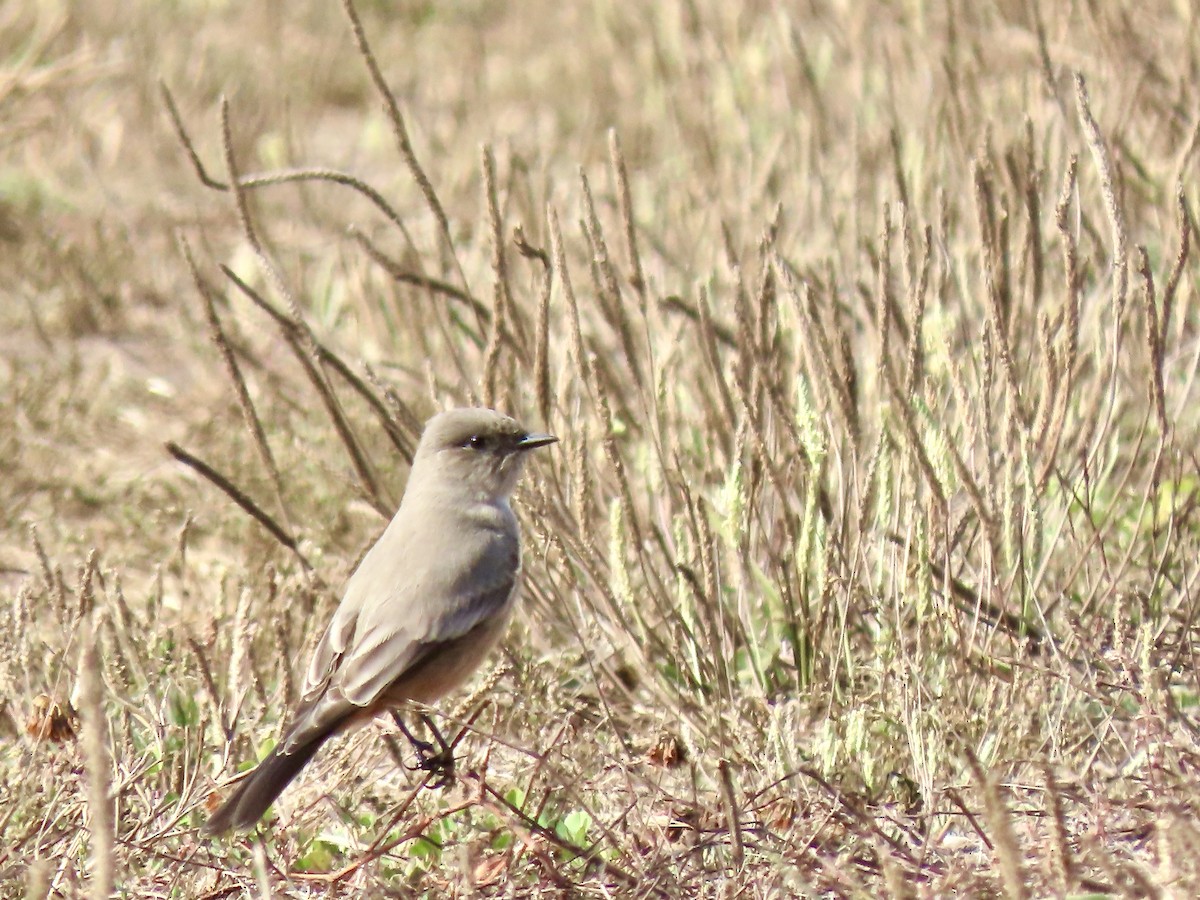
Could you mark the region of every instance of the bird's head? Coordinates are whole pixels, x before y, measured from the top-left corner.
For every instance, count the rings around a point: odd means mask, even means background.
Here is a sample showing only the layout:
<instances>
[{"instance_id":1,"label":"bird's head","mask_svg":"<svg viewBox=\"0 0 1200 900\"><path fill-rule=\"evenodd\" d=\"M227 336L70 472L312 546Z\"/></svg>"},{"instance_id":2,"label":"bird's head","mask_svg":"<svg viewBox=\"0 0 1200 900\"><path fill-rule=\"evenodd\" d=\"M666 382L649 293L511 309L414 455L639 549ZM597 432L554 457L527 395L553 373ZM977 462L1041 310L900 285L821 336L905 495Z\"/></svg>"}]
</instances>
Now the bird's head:
<instances>
[{"instance_id":1,"label":"bird's head","mask_svg":"<svg viewBox=\"0 0 1200 900\"><path fill-rule=\"evenodd\" d=\"M463 488L474 494L492 499L507 498L516 486L528 451L558 441L554 435L530 432L509 416L487 408L459 408L440 413L427 422L418 446L410 479L453 488Z\"/></svg>"}]
</instances>

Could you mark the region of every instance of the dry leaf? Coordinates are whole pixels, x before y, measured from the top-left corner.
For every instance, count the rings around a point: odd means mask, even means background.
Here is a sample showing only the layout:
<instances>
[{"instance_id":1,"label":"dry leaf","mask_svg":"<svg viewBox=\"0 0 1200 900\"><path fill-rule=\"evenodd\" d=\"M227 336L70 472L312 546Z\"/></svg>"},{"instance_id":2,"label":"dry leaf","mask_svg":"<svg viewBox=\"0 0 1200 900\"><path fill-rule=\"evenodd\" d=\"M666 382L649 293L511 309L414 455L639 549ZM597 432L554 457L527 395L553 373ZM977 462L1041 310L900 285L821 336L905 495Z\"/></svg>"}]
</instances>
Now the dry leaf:
<instances>
[{"instance_id":1,"label":"dry leaf","mask_svg":"<svg viewBox=\"0 0 1200 900\"><path fill-rule=\"evenodd\" d=\"M75 724L78 719L78 715L69 702L56 700L48 695L40 694L34 698L25 727L27 733L37 741L48 740L57 744L77 739Z\"/></svg>"}]
</instances>

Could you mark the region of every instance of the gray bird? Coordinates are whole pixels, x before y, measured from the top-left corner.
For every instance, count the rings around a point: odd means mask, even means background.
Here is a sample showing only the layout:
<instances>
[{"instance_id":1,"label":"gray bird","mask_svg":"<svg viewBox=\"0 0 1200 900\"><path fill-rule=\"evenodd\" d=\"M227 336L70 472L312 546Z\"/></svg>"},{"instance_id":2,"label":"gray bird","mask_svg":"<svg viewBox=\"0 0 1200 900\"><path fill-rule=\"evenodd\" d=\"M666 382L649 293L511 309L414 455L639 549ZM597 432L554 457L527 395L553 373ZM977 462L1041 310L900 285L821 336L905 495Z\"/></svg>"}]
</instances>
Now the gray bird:
<instances>
[{"instance_id":1,"label":"gray bird","mask_svg":"<svg viewBox=\"0 0 1200 900\"><path fill-rule=\"evenodd\" d=\"M468 408L444 412L429 420L421 437L401 504L391 522L347 582L345 593L307 667L300 701L279 743L202 827L205 834L252 827L325 742L335 734L411 703L430 704L466 680L503 635L516 601L520 559L518 525L509 501L521 473L526 452L557 441L553 435L530 433L511 418L490 409Z\"/></svg>"}]
</instances>

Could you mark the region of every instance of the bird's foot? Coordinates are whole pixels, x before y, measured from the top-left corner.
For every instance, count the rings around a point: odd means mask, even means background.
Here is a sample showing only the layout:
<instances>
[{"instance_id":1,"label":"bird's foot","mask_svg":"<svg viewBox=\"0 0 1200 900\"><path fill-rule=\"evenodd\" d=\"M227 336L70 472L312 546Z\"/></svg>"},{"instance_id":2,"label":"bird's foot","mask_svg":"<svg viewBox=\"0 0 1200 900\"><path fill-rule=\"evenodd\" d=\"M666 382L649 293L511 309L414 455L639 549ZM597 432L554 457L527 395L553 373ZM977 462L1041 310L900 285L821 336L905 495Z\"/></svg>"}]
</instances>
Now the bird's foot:
<instances>
[{"instance_id":1,"label":"bird's foot","mask_svg":"<svg viewBox=\"0 0 1200 900\"><path fill-rule=\"evenodd\" d=\"M436 776L430 787L440 789L450 786L455 782L455 759L452 747L445 739L427 714L422 714L421 719L430 733L436 740L436 744L416 737L405 724L399 714L393 713L394 720L414 748L418 759L417 763L409 768L413 771L424 771Z\"/></svg>"},{"instance_id":2,"label":"bird's foot","mask_svg":"<svg viewBox=\"0 0 1200 900\"><path fill-rule=\"evenodd\" d=\"M429 786L434 789L441 789L454 784L456 778L455 769L455 758L452 751L448 746L437 750L432 743L422 741L420 745L414 745L417 752L418 762L411 768L415 771L426 771L437 778Z\"/></svg>"}]
</instances>

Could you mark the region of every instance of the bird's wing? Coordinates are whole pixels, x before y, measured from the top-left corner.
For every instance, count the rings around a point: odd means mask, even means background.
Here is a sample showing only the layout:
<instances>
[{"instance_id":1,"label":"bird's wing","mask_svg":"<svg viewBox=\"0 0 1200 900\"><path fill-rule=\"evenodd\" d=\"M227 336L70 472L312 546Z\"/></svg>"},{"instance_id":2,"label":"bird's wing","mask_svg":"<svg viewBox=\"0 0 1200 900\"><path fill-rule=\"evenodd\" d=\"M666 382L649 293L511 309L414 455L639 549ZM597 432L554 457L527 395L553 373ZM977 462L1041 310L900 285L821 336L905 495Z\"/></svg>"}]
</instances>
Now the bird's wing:
<instances>
[{"instance_id":1,"label":"bird's wing","mask_svg":"<svg viewBox=\"0 0 1200 900\"><path fill-rule=\"evenodd\" d=\"M440 644L458 638L505 610L515 587L519 561L516 543L507 540L481 546L472 560L436 561L428 565L423 561L407 571L367 566L370 555L360 568L389 577L362 581L353 576L344 599L318 645L306 674L301 703L284 739L284 753L303 745L310 734L327 730L331 723L369 709L393 683ZM457 573L453 578L435 577L440 571Z\"/></svg>"},{"instance_id":2,"label":"bird's wing","mask_svg":"<svg viewBox=\"0 0 1200 900\"><path fill-rule=\"evenodd\" d=\"M361 707L370 706L409 669L441 644L461 637L506 609L514 588L516 570L506 572L471 591L457 594L426 627L413 628L409 623L374 622L356 639L352 648L344 657L333 681L337 689L349 702Z\"/></svg>"},{"instance_id":3,"label":"bird's wing","mask_svg":"<svg viewBox=\"0 0 1200 900\"><path fill-rule=\"evenodd\" d=\"M314 651L306 671L301 693L302 702L314 701L325 692L332 676L337 669L345 652L353 639L362 605L362 595L348 594L337 608L331 621Z\"/></svg>"}]
</instances>

